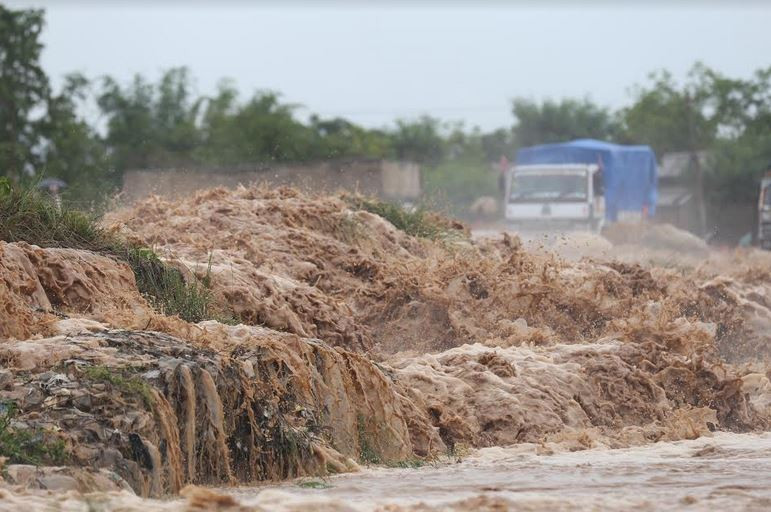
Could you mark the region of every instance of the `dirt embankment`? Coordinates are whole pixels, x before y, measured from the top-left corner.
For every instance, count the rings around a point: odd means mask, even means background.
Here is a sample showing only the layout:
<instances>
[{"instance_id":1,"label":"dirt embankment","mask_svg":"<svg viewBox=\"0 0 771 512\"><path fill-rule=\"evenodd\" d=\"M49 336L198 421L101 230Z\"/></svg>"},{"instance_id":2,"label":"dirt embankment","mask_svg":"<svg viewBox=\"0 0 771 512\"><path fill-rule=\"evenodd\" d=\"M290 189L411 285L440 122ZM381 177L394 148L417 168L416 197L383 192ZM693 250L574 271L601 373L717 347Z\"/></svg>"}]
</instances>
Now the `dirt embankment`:
<instances>
[{"instance_id":1,"label":"dirt embankment","mask_svg":"<svg viewBox=\"0 0 771 512\"><path fill-rule=\"evenodd\" d=\"M702 266L664 268L629 258L598 257L569 262L547 252L527 250L514 235L476 242L460 236L435 241L408 236L381 217L355 208L339 197L309 197L289 188L214 189L174 203L153 198L107 217L106 223L125 236L151 247L169 261L208 284L215 299L233 318L192 324L155 312L137 291L130 268L107 257L65 249L42 249L22 244L0 244L0 304L6 313L0 321L0 360L6 368L0 397L19 405L14 424L65 442L66 464L114 470L137 493L154 496L177 492L187 483L222 484L351 470L357 462L392 461L436 455L463 445L485 446L557 440L578 449L602 444L612 446L694 437L715 429L742 431L769 428L771 389L764 360L768 353L771 319L771 262L754 252L736 253L736 263L723 272L724 256Z\"/></svg>"},{"instance_id":2,"label":"dirt embankment","mask_svg":"<svg viewBox=\"0 0 771 512\"><path fill-rule=\"evenodd\" d=\"M257 326L231 326L209 321L193 325L153 312L137 291L129 267L110 258L86 252L0 243L0 257L6 314L0 322L5 338L0 347L1 377L0 401L19 410L8 425L13 432L34 432L42 461L110 470L140 495L158 496L178 492L186 483L224 484L349 471L363 458L387 462L428 455L444 449L441 439L421 413L371 361L357 353L334 348L324 342ZM45 486L46 481L10 465L10 483ZM59 485L86 490L91 480L65 474L55 476ZM65 453L51 461L53 446L60 446Z\"/></svg>"}]
</instances>

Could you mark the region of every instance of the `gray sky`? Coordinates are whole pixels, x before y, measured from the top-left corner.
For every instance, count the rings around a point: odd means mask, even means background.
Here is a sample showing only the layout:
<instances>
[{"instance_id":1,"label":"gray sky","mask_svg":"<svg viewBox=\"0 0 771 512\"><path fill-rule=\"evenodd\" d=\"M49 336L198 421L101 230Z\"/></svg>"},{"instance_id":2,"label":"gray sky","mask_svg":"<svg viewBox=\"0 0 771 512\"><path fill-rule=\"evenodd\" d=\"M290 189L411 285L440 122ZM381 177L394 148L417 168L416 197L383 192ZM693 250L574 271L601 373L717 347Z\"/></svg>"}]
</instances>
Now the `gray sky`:
<instances>
[{"instance_id":1,"label":"gray sky","mask_svg":"<svg viewBox=\"0 0 771 512\"><path fill-rule=\"evenodd\" d=\"M65 72L80 71L91 77L108 74L126 81L137 71L155 80L164 68L186 64L193 71L198 93L212 93L221 77L233 78L244 97L261 88L280 91L286 101L301 103L308 112L342 116L368 126L385 126L398 117L409 118L426 113L448 120L464 120L468 127L477 125L486 130L511 125L510 100L518 95L535 99L588 96L601 104L617 108L629 101L631 85L643 82L650 71L665 67L681 78L696 59L731 76L748 77L754 69L771 65L771 2L688 2L672 7L664 3L589 3L580 8L567 3L481 2L385 3L376 2L298 3L197 2L193 5L182 2L76 2L6 1L12 7L44 7L47 11L43 65L57 85Z\"/></svg>"}]
</instances>

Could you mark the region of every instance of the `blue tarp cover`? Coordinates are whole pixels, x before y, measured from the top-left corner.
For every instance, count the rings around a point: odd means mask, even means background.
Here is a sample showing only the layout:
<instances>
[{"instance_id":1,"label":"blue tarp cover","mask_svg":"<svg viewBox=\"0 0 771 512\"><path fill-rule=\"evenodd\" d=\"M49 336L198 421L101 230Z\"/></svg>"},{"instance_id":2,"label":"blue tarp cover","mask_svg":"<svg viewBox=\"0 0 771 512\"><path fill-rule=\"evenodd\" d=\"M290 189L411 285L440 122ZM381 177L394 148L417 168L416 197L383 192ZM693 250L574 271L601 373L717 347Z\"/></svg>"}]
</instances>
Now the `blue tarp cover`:
<instances>
[{"instance_id":1,"label":"blue tarp cover","mask_svg":"<svg viewBox=\"0 0 771 512\"><path fill-rule=\"evenodd\" d=\"M657 170L655 154L649 146L641 145L629 146L619 145L591 139L581 139L563 143L547 144L523 148L517 152L516 165L554 164L598 164L602 170L605 191L606 219L610 221L617 221L618 211L641 211L647 207L649 217L654 215L657 198Z\"/></svg>"}]
</instances>

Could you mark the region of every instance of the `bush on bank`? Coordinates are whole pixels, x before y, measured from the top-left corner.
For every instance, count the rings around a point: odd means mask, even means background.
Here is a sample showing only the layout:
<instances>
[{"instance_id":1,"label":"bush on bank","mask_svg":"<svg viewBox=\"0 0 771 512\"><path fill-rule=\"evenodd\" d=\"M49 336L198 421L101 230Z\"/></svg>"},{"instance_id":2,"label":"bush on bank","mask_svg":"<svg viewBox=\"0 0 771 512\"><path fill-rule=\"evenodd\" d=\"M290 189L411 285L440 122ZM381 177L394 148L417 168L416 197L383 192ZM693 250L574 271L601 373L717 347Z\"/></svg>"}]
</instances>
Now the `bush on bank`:
<instances>
[{"instance_id":1,"label":"bush on bank","mask_svg":"<svg viewBox=\"0 0 771 512\"><path fill-rule=\"evenodd\" d=\"M54 247L86 250L114 257L128 263L134 272L138 289L154 306L166 315L178 315L186 321L197 322L211 317L212 296L205 283L196 281L187 282L180 271L165 264L151 249L132 244L101 227L93 216L65 205L58 205L50 198L32 188L14 187L6 178L0 178L0 240L8 242L24 242L46 248Z\"/></svg>"}]
</instances>

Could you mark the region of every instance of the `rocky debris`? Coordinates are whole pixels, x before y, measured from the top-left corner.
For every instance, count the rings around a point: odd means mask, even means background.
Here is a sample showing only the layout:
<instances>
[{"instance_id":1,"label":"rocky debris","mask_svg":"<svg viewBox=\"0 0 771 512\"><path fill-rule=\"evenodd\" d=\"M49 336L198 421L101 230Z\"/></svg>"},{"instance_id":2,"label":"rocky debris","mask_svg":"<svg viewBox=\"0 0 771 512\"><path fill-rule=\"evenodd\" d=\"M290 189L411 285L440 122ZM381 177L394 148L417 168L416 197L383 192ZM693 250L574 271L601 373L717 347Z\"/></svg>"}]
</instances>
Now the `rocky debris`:
<instances>
[{"instance_id":1,"label":"rocky debris","mask_svg":"<svg viewBox=\"0 0 771 512\"><path fill-rule=\"evenodd\" d=\"M39 487L29 487L22 489L18 486L12 489L0 487L0 512L15 512L21 510L29 512L60 512L102 510L118 510L123 512L266 512L276 509L273 500L265 500L264 506L252 504L244 505L231 496L202 487L188 486L180 490L181 498L160 500L141 498L132 492L122 489L118 489L105 478L99 478L96 486L91 486L87 492L76 489L55 492ZM97 487L100 484L108 484L103 488Z\"/></svg>"},{"instance_id":2,"label":"rocky debris","mask_svg":"<svg viewBox=\"0 0 771 512\"><path fill-rule=\"evenodd\" d=\"M100 492L131 491L129 484L114 472L104 468L95 471L71 466L51 467L17 464L12 464L3 468L3 479L6 484L32 490L41 490L62 492L73 491L82 493L99 491Z\"/></svg>"},{"instance_id":3,"label":"rocky debris","mask_svg":"<svg viewBox=\"0 0 771 512\"><path fill-rule=\"evenodd\" d=\"M363 445L383 461L400 460L444 448L427 420L419 424L419 412L371 362L359 355L331 348L318 340L308 340L259 328L227 327L212 323L215 330L204 330L209 337L224 336L232 341L229 350L213 351L158 332L109 330L20 342L8 341L0 345L0 360L17 373L12 389L0 392L0 401L14 401L22 413L16 420L40 431L55 432L69 446L69 465L112 469L142 496L156 496L178 493L185 484L224 484L349 471L360 458ZM44 358L30 357L30 353L48 355Z\"/></svg>"}]
</instances>

